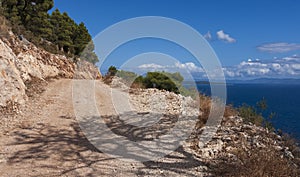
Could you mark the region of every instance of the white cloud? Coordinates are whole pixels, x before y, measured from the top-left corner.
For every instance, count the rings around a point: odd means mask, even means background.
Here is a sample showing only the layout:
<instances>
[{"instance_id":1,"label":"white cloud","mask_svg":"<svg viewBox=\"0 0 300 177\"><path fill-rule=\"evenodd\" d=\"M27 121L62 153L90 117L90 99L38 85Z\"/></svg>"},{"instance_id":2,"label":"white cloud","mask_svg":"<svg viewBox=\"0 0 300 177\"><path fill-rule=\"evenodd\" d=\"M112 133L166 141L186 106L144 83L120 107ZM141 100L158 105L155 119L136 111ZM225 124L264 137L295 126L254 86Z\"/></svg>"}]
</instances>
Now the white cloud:
<instances>
[{"instance_id":1,"label":"white cloud","mask_svg":"<svg viewBox=\"0 0 300 177\"><path fill-rule=\"evenodd\" d=\"M138 69L145 70L158 70L162 71L163 70L172 72L173 70L174 72L177 71L200 72L204 72L202 68L196 65L195 63L191 62L183 63L177 62L171 65L167 65L165 66L153 63L145 64L141 64L143 65L138 66Z\"/></svg>"},{"instance_id":2,"label":"white cloud","mask_svg":"<svg viewBox=\"0 0 300 177\"><path fill-rule=\"evenodd\" d=\"M244 77L272 77L276 78L289 77L300 77L300 57L294 56L292 57L287 57L280 59L276 58L273 60L252 60L244 61L237 65L232 67L225 68L224 71L225 75L229 78Z\"/></svg>"},{"instance_id":3,"label":"white cloud","mask_svg":"<svg viewBox=\"0 0 300 177\"><path fill-rule=\"evenodd\" d=\"M238 65L227 67L223 67L223 71L226 78L231 78L235 79L244 78L259 78L263 77L278 78L300 78L300 57L295 55L291 57L277 58L272 59L274 60L265 60L249 59L238 64ZM177 62L172 64L165 66L153 63L145 64L139 66L138 69L145 71L160 71L175 72L179 71L184 73L189 72L196 76L200 78L207 78L206 73L202 67L198 66L194 62L189 62L183 63ZM216 75L215 78L220 77ZM215 73L221 73L219 71ZM213 70L210 74L214 72Z\"/></svg>"},{"instance_id":4,"label":"white cloud","mask_svg":"<svg viewBox=\"0 0 300 177\"><path fill-rule=\"evenodd\" d=\"M138 66L138 68L143 69L162 69L166 67L164 66L153 63L149 63L151 64L145 64Z\"/></svg>"},{"instance_id":5,"label":"white cloud","mask_svg":"<svg viewBox=\"0 0 300 177\"><path fill-rule=\"evenodd\" d=\"M281 53L293 51L298 50L300 50L300 44L292 43L271 43L267 44L264 44L257 47L258 50L263 52L276 53Z\"/></svg>"},{"instance_id":6,"label":"white cloud","mask_svg":"<svg viewBox=\"0 0 300 177\"><path fill-rule=\"evenodd\" d=\"M291 67L296 70L300 70L300 64L292 64Z\"/></svg>"},{"instance_id":7,"label":"white cloud","mask_svg":"<svg viewBox=\"0 0 300 177\"><path fill-rule=\"evenodd\" d=\"M225 31L221 30L216 33L219 40L222 40L229 43L233 43L237 41L233 38L229 36L230 35L223 32Z\"/></svg>"},{"instance_id":8,"label":"white cloud","mask_svg":"<svg viewBox=\"0 0 300 177\"><path fill-rule=\"evenodd\" d=\"M209 30L203 37L207 40L209 41L212 40L212 36Z\"/></svg>"},{"instance_id":9,"label":"white cloud","mask_svg":"<svg viewBox=\"0 0 300 177\"><path fill-rule=\"evenodd\" d=\"M176 62L175 64L175 68L182 69L186 70L190 72L203 72L203 69L202 68L197 66L193 63L192 62L182 63Z\"/></svg>"}]
</instances>

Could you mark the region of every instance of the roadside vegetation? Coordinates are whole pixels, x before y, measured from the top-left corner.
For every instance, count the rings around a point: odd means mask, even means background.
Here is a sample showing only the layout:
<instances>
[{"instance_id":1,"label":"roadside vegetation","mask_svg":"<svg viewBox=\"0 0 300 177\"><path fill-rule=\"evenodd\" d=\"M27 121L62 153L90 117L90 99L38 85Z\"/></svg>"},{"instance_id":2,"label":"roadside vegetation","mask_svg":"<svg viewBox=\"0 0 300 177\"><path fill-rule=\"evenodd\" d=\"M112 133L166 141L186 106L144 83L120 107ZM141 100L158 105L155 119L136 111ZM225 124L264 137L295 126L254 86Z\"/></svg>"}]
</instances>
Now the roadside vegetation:
<instances>
[{"instance_id":1,"label":"roadside vegetation","mask_svg":"<svg viewBox=\"0 0 300 177\"><path fill-rule=\"evenodd\" d=\"M39 1L31 0L0 0L0 37L7 35L7 31L11 30L22 40L28 40L50 52L64 54L76 58L80 56L82 59L95 64L99 59L94 52L94 45L91 41L91 37L84 23L77 24L66 12L61 12L56 8L50 15L49 10L54 7L54 0L43 0ZM270 132L275 132L280 134L284 144L294 156L293 160L284 157L270 144L266 147L262 149L253 149L250 154L241 147L234 152L238 160L227 163L220 163L215 165L214 172L216 176L300 176L300 150L296 140L291 137L276 130L272 125L270 120L274 117L274 113L264 116L268 108L265 99L258 102L256 106L250 106L245 104L237 108L230 106L226 106L224 117L228 118L232 116L240 116L246 124L252 124L266 128ZM200 109L203 114L199 116L197 128L203 127L207 121L211 106L211 98L202 94L198 93L196 89L187 89L182 84L183 78L179 73L157 72L149 72L144 76L140 76L133 72L119 70L115 67L111 66L104 78L104 83L110 84L114 76L121 77L131 88L155 88L169 91L187 96L195 97L199 94L200 104ZM31 88L36 88L30 83L26 84Z\"/></svg>"},{"instance_id":2,"label":"roadside vegetation","mask_svg":"<svg viewBox=\"0 0 300 177\"><path fill-rule=\"evenodd\" d=\"M185 96L190 96L194 98L196 98L198 91L197 93L196 89L190 88L185 88L182 83L184 79L179 72L172 73L161 71L152 72L148 72L145 76L140 76L133 72L121 70L119 70L114 66L110 66L108 70L108 71L104 77L104 81L107 85L111 83L114 76L116 76L122 79L125 84L132 88L156 88L160 90L164 90L173 92L177 94L181 94Z\"/></svg>"},{"instance_id":3,"label":"roadside vegetation","mask_svg":"<svg viewBox=\"0 0 300 177\"><path fill-rule=\"evenodd\" d=\"M20 40L27 41L27 40L44 49L52 53L64 54L70 57L78 58L77 57L95 64L99 60L94 51L94 45L92 41L92 38L83 22L78 24L65 12L61 12L56 8L50 15L49 10L54 7L54 0L43 0L39 1L33 0L0 0L0 19L2 24L2 18L6 18L7 25L11 27L12 31L18 36Z\"/></svg>"},{"instance_id":4,"label":"roadside vegetation","mask_svg":"<svg viewBox=\"0 0 300 177\"><path fill-rule=\"evenodd\" d=\"M275 113L268 113L268 109L267 100L263 98L262 100L257 102L255 106L244 104L236 108L231 105L225 106L224 119L225 121L233 117L238 116L242 118L244 124L252 125L265 128L269 133L260 136L271 138L275 138L279 135L281 135L281 141L286 148L292 153L293 158L284 156L282 152L275 148L275 144L266 144L266 147L262 148L245 149L243 143L235 145L236 149L232 152L236 158L235 160L225 160L216 159L217 162L209 165L212 173L217 176L255 176L259 177L272 176L300 176L300 151L298 142L287 134L282 134L282 132L274 128L271 122L275 115ZM139 76L135 73L121 70L119 72L116 67L111 66L103 80L111 82L112 78L115 76L122 78L125 82L130 83L132 88L154 88L171 91L173 92L182 94L181 90L185 90L190 97L192 92L186 88L182 89L182 85L183 77L178 73L156 72L149 72L144 76ZM199 94L200 104L200 109L202 113L199 117L196 127L197 130L203 127L207 121L209 116L212 102L210 97L197 92Z\"/></svg>"},{"instance_id":5,"label":"roadside vegetation","mask_svg":"<svg viewBox=\"0 0 300 177\"><path fill-rule=\"evenodd\" d=\"M261 126L271 131L273 131L275 130L271 122L271 119L274 118L275 114L276 113L271 113L266 116L262 116L265 114L266 114L268 108L267 101L264 97L263 99L257 102L256 105L257 106L250 106L246 104L244 104L241 106L237 108L237 109L239 113L240 117L242 117L246 123L250 123L254 124L258 126Z\"/></svg>"},{"instance_id":6,"label":"roadside vegetation","mask_svg":"<svg viewBox=\"0 0 300 177\"><path fill-rule=\"evenodd\" d=\"M259 177L274 176L278 177L287 176L300 176L300 150L299 141L287 134L282 133L280 130L276 130L272 125L271 120L275 115L275 113L267 114L268 110L267 100L263 99L257 102L256 106L250 106L246 104L236 108L230 105L226 106L224 116L225 122L229 117L238 116L242 118L244 123L253 125L265 128L269 133L260 136L267 138L276 139L280 135L280 141L285 148L280 151L276 149L276 145L268 143L265 144L266 146L262 148L245 149L245 144L247 140L241 141L241 144L235 144L236 149L231 152L236 158L235 160L229 159L224 160L216 159L217 162L210 164L211 172L216 176L239 176L250 177L254 176ZM197 128L200 128L204 126L208 118L210 112L211 100L209 97L200 95L200 108L203 114L199 118ZM287 154L287 150L293 154Z\"/></svg>"},{"instance_id":7,"label":"roadside vegetation","mask_svg":"<svg viewBox=\"0 0 300 177\"><path fill-rule=\"evenodd\" d=\"M249 124L265 128L269 133L260 135L261 137L277 139L280 134L280 141L285 149L280 150L276 149L276 145L267 142L263 148L256 148L248 149L244 147L248 140L236 141L241 143L239 144L235 144L235 150L230 152L237 158L233 159L226 159L218 158L213 160L208 165L210 168L210 172L215 176L225 176L232 177L230 176L238 177L242 176L247 177L263 177L270 176L274 177L291 176L291 177L300 176L300 152L299 141L287 134L282 133L281 131L274 128L271 121L275 114L271 113L265 117L262 115L266 115L268 106L267 107L267 100L263 99L257 103L256 106L251 106L244 104L238 108L228 105L225 107L224 118L224 123L231 118L229 117L240 116L243 120L244 124ZM199 117L199 119L195 129L199 129L203 127L208 119L211 107L211 101L210 97L200 94L200 109L202 113ZM289 150L292 154L286 154Z\"/></svg>"}]
</instances>

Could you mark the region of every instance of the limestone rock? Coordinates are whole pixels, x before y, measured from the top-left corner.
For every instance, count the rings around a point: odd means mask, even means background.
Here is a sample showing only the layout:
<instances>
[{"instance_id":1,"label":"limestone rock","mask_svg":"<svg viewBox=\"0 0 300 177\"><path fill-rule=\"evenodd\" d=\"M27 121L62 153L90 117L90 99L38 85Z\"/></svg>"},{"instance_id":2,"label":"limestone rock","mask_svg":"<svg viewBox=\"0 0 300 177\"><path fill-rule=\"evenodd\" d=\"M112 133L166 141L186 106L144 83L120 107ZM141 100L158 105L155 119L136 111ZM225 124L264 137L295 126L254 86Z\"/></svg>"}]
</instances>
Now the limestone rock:
<instances>
[{"instance_id":1,"label":"limestone rock","mask_svg":"<svg viewBox=\"0 0 300 177\"><path fill-rule=\"evenodd\" d=\"M88 62L80 60L79 60L76 65L75 69L74 78L77 79L100 79L101 77L101 75L98 68L97 68L92 64Z\"/></svg>"},{"instance_id":2,"label":"limestone rock","mask_svg":"<svg viewBox=\"0 0 300 177\"><path fill-rule=\"evenodd\" d=\"M63 55L53 54L35 46L24 38L21 40L9 31L7 36L0 38L0 107L6 107L8 103L12 103L23 104L27 98L26 93L26 88L25 84L33 79L44 80L50 78L64 78L93 79L99 79L101 76L98 68L88 62L80 61L77 65L70 59ZM75 71L78 71L76 76Z\"/></svg>"},{"instance_id":3,"label":"limestone rock","mask_svg":"<svg viewBox=\"0 0 300 177\"><path fill-rule=\"evenodd\" d=\"M21 79L19 70L17 69L15 65L15 61L16 57L12 51L4 42L0 40L0 93L0 107L5 107L8 103L9 102L13 102L19 104L23 104L27 98L25 92L26 87L25 86L23 80Z\"/></svg>"}]
</instances>

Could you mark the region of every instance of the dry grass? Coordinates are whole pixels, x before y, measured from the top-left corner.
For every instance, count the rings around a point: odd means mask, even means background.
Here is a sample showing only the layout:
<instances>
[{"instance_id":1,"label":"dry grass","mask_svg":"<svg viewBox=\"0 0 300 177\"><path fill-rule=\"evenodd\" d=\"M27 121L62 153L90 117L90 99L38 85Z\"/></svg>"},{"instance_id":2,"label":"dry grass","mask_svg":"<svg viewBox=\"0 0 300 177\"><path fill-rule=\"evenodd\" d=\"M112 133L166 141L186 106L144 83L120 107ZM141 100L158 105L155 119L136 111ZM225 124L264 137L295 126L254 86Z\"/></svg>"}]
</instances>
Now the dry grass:
<instances>
[{"instance_id":1,"label":"dry grass","mask_svg":"<svg viewBox=\"0 0 300 177\"><path fill-rule=\"evenodd\" d=\"M198 129L204 126L206 123L208 119L210 113L211 107L211 101L212 101L210 97L200 94L199 93L199 97L200 109L201 115L198 116L198 121L196 125L196 129Z\"/></svg>"},{"instance_id":2,"label":"dry grass","mask_svg":"<svg viewBox=\"0 0 300 177\"><path fill-rule=\"evenodd\" d=\"M238 111L231 105L228 105L225 107L224 116L226 118L233 116L237 116L238 115Z\"/></svg>"},{"instance_id":3,"label":"dry grass","mask_svg":"<svg viewBox=\"0 0 300 177\"><path fill-rule=\"evenodd\" d=\"M289 149L295 157L294 159L290 159L284 156L284 153L275 149L274 150L274 145L270 144L265 148L257 148L245 150L242 144L235 145L236 149L232 152L237 158L234 160L221 157L215 160L218 161L211 166L211 172L216 176L226 176L265 177L271 177L296 176L300 176L300 165L299 161L300 153L299 147L297 145L295 140L290 138L287 136L282 139L284 139L285 146L289 147ZM212 102L210 97L199 94L200 104L200 109L202 113L197 124L196 128L200 128L204 126L209 116ZM231 116L235 116L239 115L238 110L234 108L230 105L225 107L224 117L227 118Z\"/></svg>"},{"instance_id":4,"label":"dry grass","mask_svg":"<svg viewBox=\"0 0 300 177\"><path fill-rule=\"evenodd\" d=\"M254 149L250 151L250 154L240 148L237 152L233 153L237 156L238 160L233 162L225 162L223 161L212 166L212 172L217 176L233 176L256 177L281 177L288 176L295 177L300 175L300 172L296 165L293 162L271 147L263 149Z\"/></svg>"},{"instance_id":5,"label":"dry grass","mask_svg":"<svg viewBox=\"0 0 300 177\"><path fill-rule=\"evenodd\" d=\"M212 101L210 97L205 95L199 94L200 104L200 110L202 114L199 117L199 119L197 123L196 128L200 128L204 126L207 121L210 114L211 107ZM227 105L226 107L225 105L224 116L226 118L233 116L237 116L238 115L238 111L231 105Z\"/></svg>"},{"instance_id":6,"label":"dry grass","mask_svg":"<svg viewBox=\"0 0 300 177\"><path fill-rule=\"evenodd\" d=\"M0 37L3 37L8 36L8 31L11 30L9 23L3 15L2 17L0 13Z\"/></svg>"},{"instance_id":7,"label":"dry grass","mask_svg":"<svg viewBox=\"0 0 300 177\"><path fill-rule=\"evenodd\" d=\"M291 136L287 134L285 134L281 137L283 138L283 142L285 147L288 147L289 151L293 154L295 158L294 157L294 161L299 167L300 170L300 153L299 140L297 140Z\"/></svg>"}]
</instances>

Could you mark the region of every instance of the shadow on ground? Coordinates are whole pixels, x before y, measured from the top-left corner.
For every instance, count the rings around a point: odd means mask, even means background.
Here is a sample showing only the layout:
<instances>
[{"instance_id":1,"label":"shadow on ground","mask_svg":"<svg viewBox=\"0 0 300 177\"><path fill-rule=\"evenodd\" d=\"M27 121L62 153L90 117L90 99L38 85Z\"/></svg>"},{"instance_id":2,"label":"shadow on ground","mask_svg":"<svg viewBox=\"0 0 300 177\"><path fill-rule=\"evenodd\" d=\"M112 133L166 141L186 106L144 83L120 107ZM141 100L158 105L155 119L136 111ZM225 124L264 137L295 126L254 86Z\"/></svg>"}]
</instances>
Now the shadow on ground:
<instances>
[{"instance_id":1,"label":"shadow on ground","mask_svg":"<svg viewBox=\"0 0 300 177\"><path fill-rule=\"evenodd\" d=\"M131 175L161 175L173 174L188 176L197 176L194 170L204 165L199 159L192 154L186 151L181 145L172 153L163 158L156 161L148 161L141 163L131 163L118 160L111 157L98 150L86 137L83 133L78 123L76 122L74 117L69 117L62 115L60 119L67 119L71 123L62 127L42 124L38 124L30 128L25 128L15 131L13 135L15 139L14 143L7 145L17 147L15 151L9 156L8 164L12 166L17 165L26 168L34 168L40 176L49 174L56 175L94 176L107 176L124 174ZM127 125L124 121L115 116L106 116L101 118L106 120L108 126L113 132L126 138L132 141L142 141L140 140L150 141L154 138L147 138L148 134L152 134L159 130L155 137L156 138L165 132L163 126L157 126L158 125L163 125L160 121L156 126L160 128L158 129L151 127L141 129L131 125ZM96 123L99 117L93 117L87 122L80 122L81 127L83 125L87 126ZM175 117L169 117L162 121L169 122L165 128L170 128L177 118ZM124 148L124 144L114 144L115 148Z\"/></svg>"}]
</instances>

